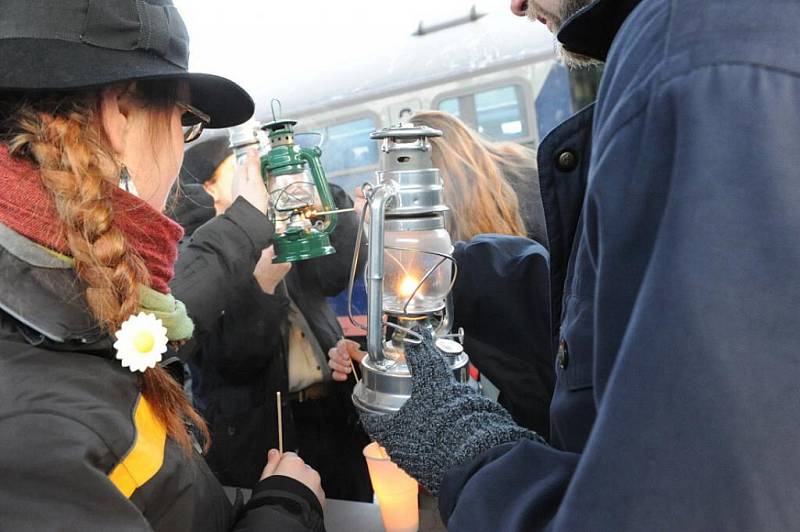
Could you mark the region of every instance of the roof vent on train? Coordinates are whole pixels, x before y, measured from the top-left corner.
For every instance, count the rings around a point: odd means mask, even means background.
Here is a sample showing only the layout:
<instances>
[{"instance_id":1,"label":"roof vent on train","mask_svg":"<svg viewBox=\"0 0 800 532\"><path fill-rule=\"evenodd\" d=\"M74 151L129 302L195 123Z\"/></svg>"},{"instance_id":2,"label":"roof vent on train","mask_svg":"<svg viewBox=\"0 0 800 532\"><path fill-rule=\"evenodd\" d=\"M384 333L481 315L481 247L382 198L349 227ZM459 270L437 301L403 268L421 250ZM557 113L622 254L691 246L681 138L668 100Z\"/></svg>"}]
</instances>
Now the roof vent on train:
<instances>
[{"instance_id":1,"label":"roof vent on train","mask_svg":"<svg viewBox=\"0 0 800 532\"><path fill-rule=\"evenodd\" d=\"M417 36L422 36L455 27L472 23L487 15L487 13L479 10L477 5L473 4L467 14L445 19L428 21L421 20L412 35Z\"/></svg>"}]
</instances>

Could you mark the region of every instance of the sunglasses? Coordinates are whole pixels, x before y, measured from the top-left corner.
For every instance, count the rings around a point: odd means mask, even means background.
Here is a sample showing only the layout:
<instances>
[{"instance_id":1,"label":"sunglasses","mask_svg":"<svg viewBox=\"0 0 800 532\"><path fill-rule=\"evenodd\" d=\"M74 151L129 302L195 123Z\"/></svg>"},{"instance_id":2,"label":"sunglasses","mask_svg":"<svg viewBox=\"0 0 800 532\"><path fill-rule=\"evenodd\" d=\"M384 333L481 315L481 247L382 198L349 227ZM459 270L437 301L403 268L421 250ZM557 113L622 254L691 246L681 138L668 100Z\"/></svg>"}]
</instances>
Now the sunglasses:
<instances>
[{"instance_id":1,"label":"sunglasses","mask_svg":"<svg viewBox=\"0 0 800 532\"><path fill-rule=\"evenodd\" d=\"M210 116L191 105L183 102L177 102L176 105L183 111L182 120L182 124L184 127L184 142L189 143L199 138L205 126L210 124L211 120Z\"/></svg>"}]
</instances>

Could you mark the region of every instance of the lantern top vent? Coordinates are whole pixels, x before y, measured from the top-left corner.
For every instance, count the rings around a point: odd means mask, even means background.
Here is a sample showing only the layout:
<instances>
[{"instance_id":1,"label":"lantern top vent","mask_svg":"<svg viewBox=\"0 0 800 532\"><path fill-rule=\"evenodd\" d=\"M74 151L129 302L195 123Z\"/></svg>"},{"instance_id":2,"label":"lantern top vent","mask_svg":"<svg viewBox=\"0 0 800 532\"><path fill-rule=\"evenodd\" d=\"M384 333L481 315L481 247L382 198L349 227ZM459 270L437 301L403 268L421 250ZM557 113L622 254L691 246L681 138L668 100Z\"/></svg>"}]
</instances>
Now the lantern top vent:
<instances>
[{"instance_id":1,"label":"lantern top vent","mask_svg":"<svg viewBox=\"0 0 800 532\"><path fill-rule=\"evenodd\" d=\"M425 126L417 126L411 123L401 123L396 125L376 131L370 134L370 138L374 140L392 139L398 141L405 141L419 139L425 139L435 137L443 137L442 131Z\"/></svg>"},{"instance_id":2,"label":"lantern top vent","mask_svg":"<svg viewBox=\"0 0 800 532\"><path fill-rule=\"evenodd\" d=\"M291 120L278 120L265 124L260 128L268 134L272 147L293 144L294 140L294 127L297 123L297 121Z\"/></svg>"},{"instance_id":3,"label":"lantern top vent","mask_svg":"<svg viewBox=\"0 0 800 532\"><path fill-rule=\"evenodd\" d=\"M411 123L401 123L394 126L376 131L369 135L371 139L381 141L381 169L383 173L394 172L424 171L430 173L431 184L439 184L438 172L431 161L431 146L429 139L444 136L441 131L425 126L417 126ZM403 179L394 176L402 186Z\"/></svg>"}]
</instances>

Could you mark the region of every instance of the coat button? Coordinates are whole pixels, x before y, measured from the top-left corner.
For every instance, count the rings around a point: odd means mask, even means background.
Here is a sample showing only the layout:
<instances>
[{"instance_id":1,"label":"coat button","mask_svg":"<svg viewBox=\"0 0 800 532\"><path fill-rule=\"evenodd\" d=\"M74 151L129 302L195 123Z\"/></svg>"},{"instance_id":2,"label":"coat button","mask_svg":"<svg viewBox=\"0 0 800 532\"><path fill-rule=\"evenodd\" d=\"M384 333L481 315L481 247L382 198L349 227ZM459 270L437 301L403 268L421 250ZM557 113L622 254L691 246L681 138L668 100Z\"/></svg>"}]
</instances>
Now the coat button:
<instances>
[{"instance_id":1,"label":"coat button","mask_svg":"<svg viewBox=\"0 0 800 532\"><path fill-rule=\"evenodd\" d=\"M559 153L556 159L557 168L562 171L572 171L577 167L578 163L578 157L576 153L571 150L564 150Z\"/></svg>"},{"instance_id":2,"label":"coat button","mask_svg":"<svg viewBox=\"0 0 800 532\"><path fill-rule=\"evenodd\" d=\"M566 341L562 339L559 346L557 357L557 362L559 366L562 370L566 369L569 363L568 348Z\"/></svg>"}]
</instances>

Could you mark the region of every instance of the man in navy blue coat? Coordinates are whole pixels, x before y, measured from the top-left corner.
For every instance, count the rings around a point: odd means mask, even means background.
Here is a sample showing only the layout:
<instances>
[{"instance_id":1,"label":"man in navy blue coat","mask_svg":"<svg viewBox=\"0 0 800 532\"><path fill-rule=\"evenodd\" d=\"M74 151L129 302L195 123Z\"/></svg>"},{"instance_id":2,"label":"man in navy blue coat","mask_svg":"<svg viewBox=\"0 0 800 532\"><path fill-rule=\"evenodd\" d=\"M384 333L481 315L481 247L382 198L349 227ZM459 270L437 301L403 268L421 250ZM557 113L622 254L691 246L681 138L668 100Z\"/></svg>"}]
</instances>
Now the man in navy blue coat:
<instances>
[{"instance_id":1,"label":"man in navy blue coat","mask_svg":"<svg viewBox=\"0 0 800 532\"><path fill-rule=\"evenodd\" d=\"M497 406L449 381L445 365L429 345L407 350L415 379L415 394L398 414L363 417L366 428L401 466L439 495L441 512L450 530L683 530L794 530L800 527L800 423L795 419L800 405L800 280L800 74L800 1L785 0L597 0L566 20L558 35L568 51L608 61L597 105L581 113L540 148L540 173L550 172L542 185L550 242L553 310L562 316L550 442L515 426ZM579 7L582 0L541 0L528 6L534 16L552 25L561 9L540 10L554 4ZM583 133L592 125L591 140Z\"/></svg>"}]
</instances>

